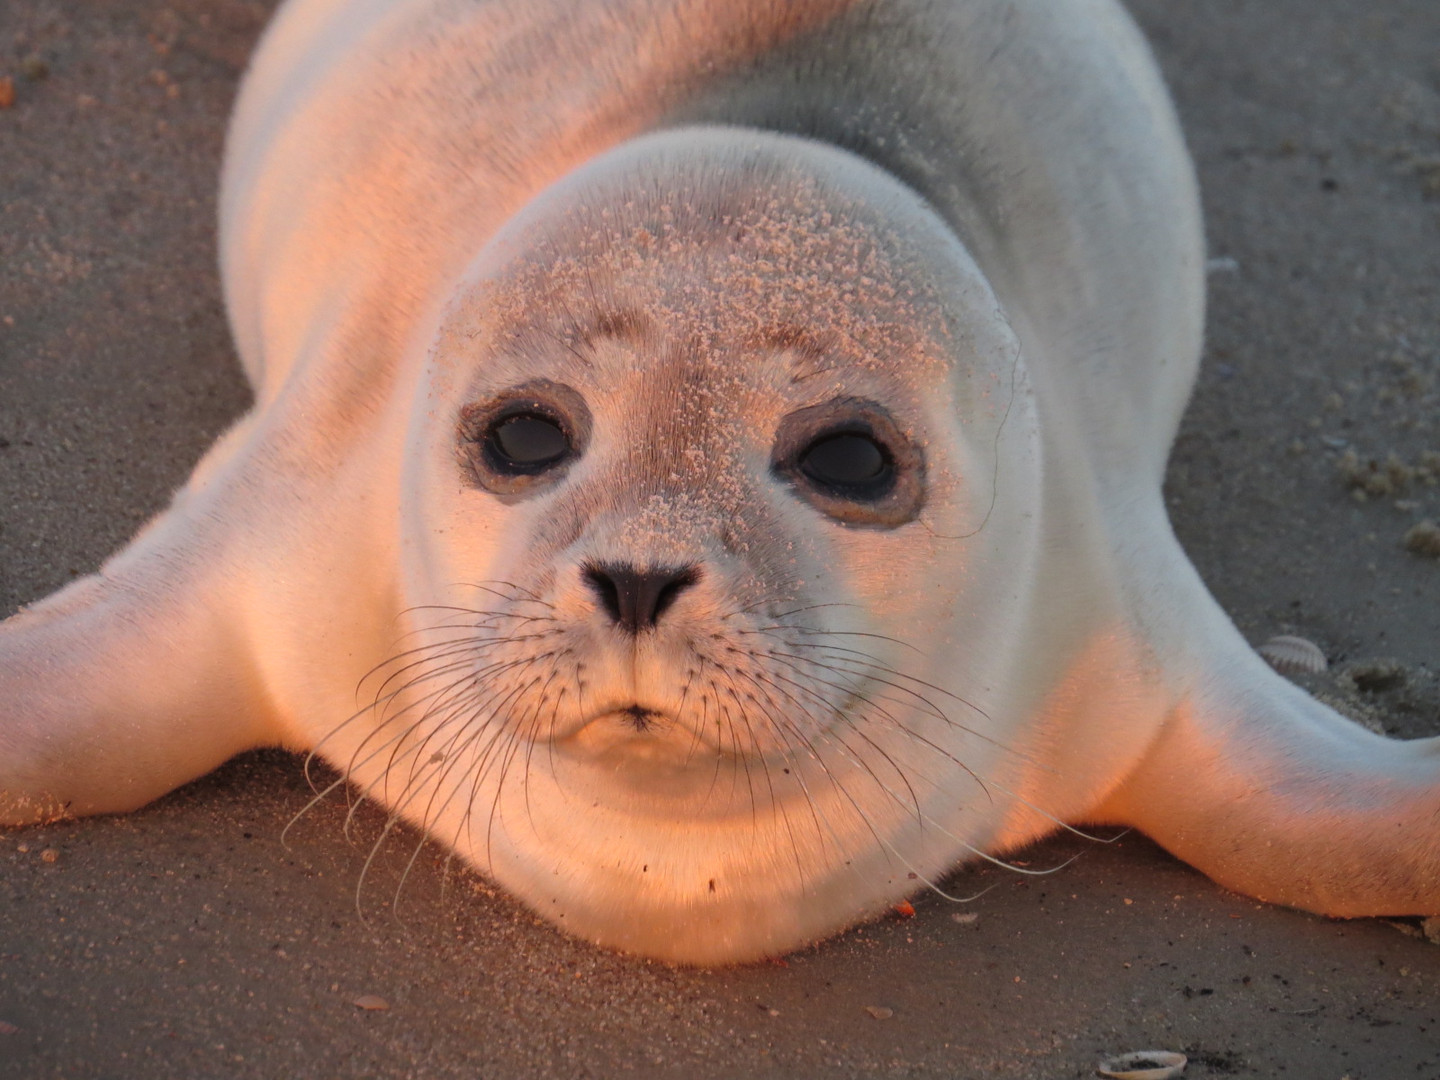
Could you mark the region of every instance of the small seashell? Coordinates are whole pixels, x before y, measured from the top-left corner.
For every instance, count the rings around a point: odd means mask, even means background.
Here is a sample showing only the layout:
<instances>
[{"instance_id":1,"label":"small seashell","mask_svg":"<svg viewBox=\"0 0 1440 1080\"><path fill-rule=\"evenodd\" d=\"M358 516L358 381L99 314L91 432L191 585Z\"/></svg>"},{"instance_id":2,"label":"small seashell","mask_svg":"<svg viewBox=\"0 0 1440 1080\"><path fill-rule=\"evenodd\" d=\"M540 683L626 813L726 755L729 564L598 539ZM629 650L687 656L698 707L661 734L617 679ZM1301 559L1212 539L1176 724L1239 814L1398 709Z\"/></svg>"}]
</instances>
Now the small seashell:
<instances>
[{"instance_id":1,"label":"small seashell","mask_svg":"<svg viewBox=\"0 0 1440 1080\"><path fill-rule=\"evenodd\" d=\"M51 848L46 848L40 852L40 859L44 862L53 864L57 862L59 858L59 854L58 850Z\"/></svg>"},{"instance_id":2,"label":"small seashell","mask_svg":"<svg viewBox=\"0 0 1440 1080\"><path fill-rule=\"evenodd\" d=\"M1328 663L1324 653L1315 643L1297 636L1282 635L1273 637L1259 647L1258 652L1276 671L1283 673L1320 673L1327 670Z\"/></svg>"},{"instance_id":3,"label":"small seashell","mask_svg":"<svg viewBox=\"0 0 1440 1080\"><path fill-rule=\"evenodd\" d=\"M894 1015L893 1010L887 1007L868 1005L863 1009L876 1020L883 1020L890 1019Z\"/></svg>"},{"instance_id":4,"label":"small seashell","mask_svg":"<svg viewBox=\"0 0 1440 1080\"><path fill-rule=\"evenodd\" d=\"M1126 1053L1102 1060L1096 1069L1100 1075L1118 1080L1169 1080L1180 1075L1188 1063L1186 1056L1177 1052L1146 1050Z\"/></svg>"},{"instance_id":5,"label":"small seashell","mask_svg":"<svg viewBox=\"0 0 1440 1080\"><path fill-rule=\"evenodd\" d=\"M389 1003L383 998L377 995L367 994L356 998L353 1003L356 1008L367 1011L384 1011L390 1008Z\"/></svg>"}]
</instances>

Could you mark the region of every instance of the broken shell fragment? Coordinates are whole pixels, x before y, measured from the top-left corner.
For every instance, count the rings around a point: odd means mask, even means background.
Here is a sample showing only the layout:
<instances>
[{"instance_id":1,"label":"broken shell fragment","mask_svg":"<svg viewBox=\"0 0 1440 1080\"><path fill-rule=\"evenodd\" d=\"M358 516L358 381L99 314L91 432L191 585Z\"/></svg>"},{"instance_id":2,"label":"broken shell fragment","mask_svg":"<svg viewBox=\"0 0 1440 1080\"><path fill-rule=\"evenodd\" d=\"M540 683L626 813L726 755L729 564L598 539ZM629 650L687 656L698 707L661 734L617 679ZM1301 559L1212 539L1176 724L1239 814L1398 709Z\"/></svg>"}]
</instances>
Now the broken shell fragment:
<instances>
[{"instance_id":1,"label":"broken shell fragment","mask_svg":"<svg viewBox=\"0 0 1440 1080\"><path fill-rule=\"evenodd\" d=\"M1188 1063L1186 1056L1178 1052L1148 1050L1130 1052L1102 1060L1097 1068L1099 1075L1117 1080L1169 1080L1180 1075Z\"/></svg>"},{"instance_id":2,"label":"broken shell fragment","mask_svg":"<svg viewBox=\"0 0 1440 1080\"><path fill-rule=\"evenodd\" d=\"M1327 670L1328 664L1325 654L1315 643L1297 636L1282 635L1273 637L1259 647L1258 652L1276 671L1283 673L1320 673Z\"/></svg>"}]
</instances>

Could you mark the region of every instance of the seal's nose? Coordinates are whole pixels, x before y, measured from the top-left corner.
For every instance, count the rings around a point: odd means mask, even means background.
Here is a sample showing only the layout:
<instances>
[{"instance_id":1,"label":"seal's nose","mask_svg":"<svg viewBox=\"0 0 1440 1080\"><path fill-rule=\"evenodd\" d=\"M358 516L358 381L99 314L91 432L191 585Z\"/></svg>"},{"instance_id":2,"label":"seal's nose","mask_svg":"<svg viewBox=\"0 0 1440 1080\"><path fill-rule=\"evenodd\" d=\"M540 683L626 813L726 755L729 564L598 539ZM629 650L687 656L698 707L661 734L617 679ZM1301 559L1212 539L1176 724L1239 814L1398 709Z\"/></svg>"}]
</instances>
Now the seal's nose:
<instances>
[{"instance_id":1,"label":"seal's nose","mask_svg":"<svg viewBox=\"0 0 1440 1080\"><path fill-rule=\"evenodd\" d=\"M659 619L683 591L700 580L700 572L697 566L638 568L629 564L591 564L584 567L582 575L615 625L631 635L654 628Z\"/></svg>"}]
</instances>

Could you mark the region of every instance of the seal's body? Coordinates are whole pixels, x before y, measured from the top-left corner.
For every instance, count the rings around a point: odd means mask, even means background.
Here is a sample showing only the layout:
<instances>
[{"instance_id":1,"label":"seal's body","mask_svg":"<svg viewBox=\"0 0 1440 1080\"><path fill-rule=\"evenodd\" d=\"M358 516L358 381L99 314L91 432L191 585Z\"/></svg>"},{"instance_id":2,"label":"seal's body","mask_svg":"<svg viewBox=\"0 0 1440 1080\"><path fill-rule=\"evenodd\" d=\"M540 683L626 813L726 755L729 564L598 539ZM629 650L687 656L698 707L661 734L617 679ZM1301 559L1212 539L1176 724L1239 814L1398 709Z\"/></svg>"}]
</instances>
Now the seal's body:
<instances>
[{"instance_id":1,"label":"seal's body","mask_svg":"<svg viewBox=\"0 0 1440 1080\"><path fill-rule=\"evenodd\" d=\"M292 0L275 19L247 77L230 134L222 193L222 261L232 328L257 399L163 514L99 572L0 625L0 821L132 809L253 745L314 749L396 814L429 830L558 925L600 943L698 963L744 959L791 949L883 908L972 854L1001 853L1069 821L1134 824L1230 888L1339 915L1440 912L1440 768L1435 741L1396 745L1354 726L1269 672L1211 600L1170 533L1159 491L1164 459L1198 363L1204 252L1193 177L1169 104L1141 39L1117 5L1099 0L621 1Z\"/></svg>"}]
</instances>

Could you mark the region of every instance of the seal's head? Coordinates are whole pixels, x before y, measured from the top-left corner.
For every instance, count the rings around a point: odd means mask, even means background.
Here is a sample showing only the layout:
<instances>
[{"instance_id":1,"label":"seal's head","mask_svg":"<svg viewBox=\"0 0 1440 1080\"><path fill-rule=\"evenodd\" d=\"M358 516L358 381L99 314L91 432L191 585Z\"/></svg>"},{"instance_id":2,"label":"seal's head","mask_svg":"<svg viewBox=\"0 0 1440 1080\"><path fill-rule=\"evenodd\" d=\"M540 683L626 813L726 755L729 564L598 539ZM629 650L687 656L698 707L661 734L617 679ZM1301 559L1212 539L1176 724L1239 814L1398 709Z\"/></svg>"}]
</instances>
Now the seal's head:
<instances>
[{"instance_id":1,"label":"seal's head","mask_svg":"<svg viewBox=\"0 0 1440 1080\"><path fill-rule=\"evenodd\" d=\"M731 129L688 129L639 139L579 169L529 204L480 254L446 314L413 412L404 563L412 636L350 767L362 784L384 782L387 798L555 923L599 943L687 962L744 959L793 948L891 903L992 835L1007 742L983 702L1008 633L982 610L1015 589L1027 559L1031 455L1018 347L990 289L955 235L910 189L846 152L803 140Z\"/></svg>"}]
</instances>

